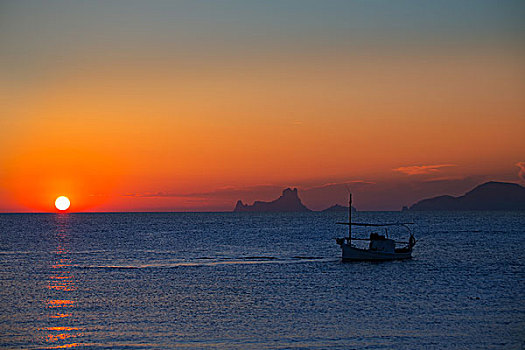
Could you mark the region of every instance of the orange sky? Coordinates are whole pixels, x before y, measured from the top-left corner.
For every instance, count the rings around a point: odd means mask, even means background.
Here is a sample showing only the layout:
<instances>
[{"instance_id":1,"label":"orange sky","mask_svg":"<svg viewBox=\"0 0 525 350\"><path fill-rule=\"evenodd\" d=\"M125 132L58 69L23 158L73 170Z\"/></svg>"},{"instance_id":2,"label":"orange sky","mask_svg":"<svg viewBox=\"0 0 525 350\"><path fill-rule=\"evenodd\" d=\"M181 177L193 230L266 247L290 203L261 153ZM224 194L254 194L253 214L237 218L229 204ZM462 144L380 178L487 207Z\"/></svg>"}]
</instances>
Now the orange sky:
<instances>
[{"instance_id":1,"label":"orange sky","mask_svg":"<svg viewBox=\"0 0 525 350\"><path fill-rule=\"evenodd\" d=\"M421 196L468 190L470 186L489 179L519 182L517 163L525 161L525 64L525 47L519 43L521 24L500 28L486 38L475 30L478 21L507 19L513 8L503 8L499 14L479 12L472 17L473 30L453 26L458 34L440 31L439 23L429 29L419 22L403 30L422 31L421 37L406 38L390 30L406 19L402 13L369 20L381 21L375 28L360 28L356 17L357 34L344 27L344 15L327 29L305 14L292 16L286 25L270 16L251 26L250 19L258 18L255 10L239 5L241 14L246 17L242 29L227 21L238 13L217 13L218 30L190 22L172 26L168 20L179 12L160 14L149 8L138 18L112 7L115 24L101 17L104 8L91 8L86 15L80 5L61 4L63 12L43 12L33 21L26 20L33 9L11 3L7 6L7 20L0 38L7 48L0 56L4 78L0 84L2 98L0 122L0 211L53 211L54 198L62 194L72 199L71 211L230 210L237 200L272 199L283 187L296 186L307 192L309 206L319 209L341 199L319 189L327 185L363 181L371 183L361 194L364 209L398 209ZM70 24L82 14L92 19L64 31L60 24ZM377 194L403 188L396 201L388 201ZM217 9L188 9L197 18ZM42 30L41 42L25 35L32 30ZM353 10L341 3L333 12ZM455 22L442 13L444 26ZM268 31L276 22L281 30ZM239 29L249 31L239 38ZM411 183L422 184L416 191ZM156 16L166 16L166 23Z\"/></svg>"}]
</instances>

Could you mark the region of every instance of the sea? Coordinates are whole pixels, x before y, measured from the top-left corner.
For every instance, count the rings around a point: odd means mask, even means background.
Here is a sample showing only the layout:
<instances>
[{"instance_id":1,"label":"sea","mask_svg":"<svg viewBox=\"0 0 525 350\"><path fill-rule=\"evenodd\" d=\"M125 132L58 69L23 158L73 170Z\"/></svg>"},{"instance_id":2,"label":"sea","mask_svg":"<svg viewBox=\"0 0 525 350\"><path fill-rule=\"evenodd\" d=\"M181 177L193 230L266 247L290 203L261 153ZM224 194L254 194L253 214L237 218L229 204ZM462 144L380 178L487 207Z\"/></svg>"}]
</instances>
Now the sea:
<instances>
[{"instance_id":1,"label":"sea","mask_svg":"<svg viewBox=\"0 0 525 350\"><path fill-rule=\"evenodd\" d=\"M403 212L356 212L355 222L409 222L417 240L412 260L383 262L341 262L341 250L333 238L348 235L348 227L335 223L348 220L345 213L76 213L62 214L0 214L0 347L10 349L166 349L179 348L202 349L525 349L525 212ZM389 237L407 241L408 235L402 228L389 228ZM354 228L353 236L366 237L372 232Z\"/></svg>"}]
</instances>

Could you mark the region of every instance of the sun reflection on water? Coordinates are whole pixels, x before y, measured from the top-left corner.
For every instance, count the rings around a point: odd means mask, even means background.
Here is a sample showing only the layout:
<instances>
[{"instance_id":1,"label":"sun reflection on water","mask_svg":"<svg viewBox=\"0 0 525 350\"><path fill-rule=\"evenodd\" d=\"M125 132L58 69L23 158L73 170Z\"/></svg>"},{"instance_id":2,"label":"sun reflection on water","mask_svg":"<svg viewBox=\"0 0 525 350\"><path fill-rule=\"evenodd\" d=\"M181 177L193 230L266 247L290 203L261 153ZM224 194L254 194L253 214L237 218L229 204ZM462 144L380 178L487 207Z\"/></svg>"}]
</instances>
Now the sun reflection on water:
<instances>
[{"instance_id":1,"label":"sun reflection on water","mask_svg":"<svg viewBox=\"0 0 525 350\"><path fill-rule=\"evenodd\" d=\"M77 343L69 343L71 344L67 344L54 346L47 347L46 349L54 349L71 348L80 346L83 344Z\"/></svg>"},{"instance_id":2,"label":"sun reflection on water","mask_svg":"<svg viewBox=\"0 0 525 350\"><path fill-rule=\"evenodd\" d=\"M65 307L70 306L76 302L69 300L49 300L48 303L48 307L52 308L53 307Z\"/></svg>"},{"instance_id":3,"label":"sun reflection on water","mask_svg":"<svg viewBox=\"0 0 525 350\"><path fill-rule=\"evenodd\" d=\"M65 318L70 317L73 315L71 314L66 314L58 313L54 315L51 315L48 317L53 318Z\"/></svg>"},{"instance_id":4,"label":"sun reflection on water","mask_svg":"<svg viewBox=\"0 0 525 350\"><path fill-rule=\"evenodd\" d=\"M77 290L76 281L75 277L71 270L72 263L70 247L70 223L71 217L68 215L56 215L56 221L57 228L56 235L56 248L51 252L55 255L50 267L50 273L47 286L49 299L45 301L45 308L50 311L47 322L48 326L42 329L45 333L44 340L49 346L45 347L49 349L70 348L82 345L82 343L70 341L83 336L81 329L75 325L71 325L76 307L76 302L73 292Z\"/></svg>"}]
</instances>

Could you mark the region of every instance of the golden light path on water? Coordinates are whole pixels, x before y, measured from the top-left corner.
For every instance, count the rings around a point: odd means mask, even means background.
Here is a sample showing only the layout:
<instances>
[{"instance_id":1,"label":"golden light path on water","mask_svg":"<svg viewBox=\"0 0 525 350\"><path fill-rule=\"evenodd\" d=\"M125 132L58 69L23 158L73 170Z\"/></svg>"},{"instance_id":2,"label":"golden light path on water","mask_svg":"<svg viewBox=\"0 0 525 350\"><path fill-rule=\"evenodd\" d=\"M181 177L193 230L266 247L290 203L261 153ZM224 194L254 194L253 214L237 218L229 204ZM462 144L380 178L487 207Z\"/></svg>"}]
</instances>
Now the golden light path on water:
<instances>
[{"instance_id":1,"label":"golden light path on water","mask_svg":"<svg viewBox=\"0 0 525 350\"><path fill-rule=\"evenodd\" d=\"M45 332L44 341L48 344L47 349L52 349L69 348L81 346L83 344L73 340L83 336L83 334L80 328L71 324L76 305L72 293L77 290L76 281L71 270L72 261L70 256L68 224L70 219L69 215L60 215L55 217L57 222L56 241L56 248L53 252L55 257L50 268L50 274L47 286L46 286L49 291L49 299L44 301L45 307L48 311L49 318L47 322L48 326L41 329ZM67 202L69 208L69 199ZM56 207L60 210L59 206Z\"/></svg>"}]
</instances>

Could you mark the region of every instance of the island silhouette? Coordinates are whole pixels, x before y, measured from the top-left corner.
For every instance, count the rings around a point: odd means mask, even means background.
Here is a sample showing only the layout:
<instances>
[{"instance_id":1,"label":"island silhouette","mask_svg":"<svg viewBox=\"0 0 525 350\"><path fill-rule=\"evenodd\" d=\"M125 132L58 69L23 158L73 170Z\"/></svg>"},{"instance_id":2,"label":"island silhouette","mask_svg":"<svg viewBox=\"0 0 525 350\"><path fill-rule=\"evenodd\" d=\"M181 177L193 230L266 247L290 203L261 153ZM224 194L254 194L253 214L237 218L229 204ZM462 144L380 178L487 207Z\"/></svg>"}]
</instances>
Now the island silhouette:
<instances>
[{"instance_id":1,"label":"island silhouette","mask_svg":"<svg viewBox=\"0 0 525 350\"><path fill-rule=\"evenodd\" d=\"M444 195L421 200L409 207L403 207L403 210L420 211L456 211L479 210L525 210L525 187L515 183L490 181L476 187L462 196L455 197L448 195ZM314 211L304 205L299 197L297 188L285 188L280 197L272 201L267 202L263 201L256 201L251 205L243 203L242 200L238 200L233 212L310 212ZM320 211L323 212L347 212L349 207L336 204ZM355 212L357 208L352 207L352 211Z\"/></svg>"},{"instance_id":2,"label":"island silhouette","mask_svg":"<svg viewBox=\"0 0 525 350\"><path fill-rule=\"evenodd\" d=\"M237 203L235 207L234 212L310 212L311 210L304 205L298 196L298 192L297 188L286 188L282 193L280 197L273 201L269 202L259 201L255 201L252 205L244 204L240 199Z\"/></svg>"},{"instance_id":3,"label":"island silhouette","mask_svg":"<svg viewBox=\"0 0 525 350\"><path fill-rule=\"evenodd\" d=\"M256 201L251 205L245 204L240 200L238 200L234 209L234 212L310 212L314 211L304 205L299 197L297 188L285 188L283 191L281 196L275 200L269 202L261 201ZM348 212L348 207L336 204L321 211L323 212ZM355 212L356 208L352 206L352 211Z\"/></svg>"},{"instance_id":4,"label":"island silhouette","mask_svg":"<svg viewBox=\"0 0 525 350\"><path fill-rule=\"evenodd\" d=\"M462 196L456 197L445 195L422 200L414 204L408 209L415 211L456 211L479 210L525 210L525 187L515 183L511 183L490 181L476 187Z\"/></svg>"}]
</instances>

